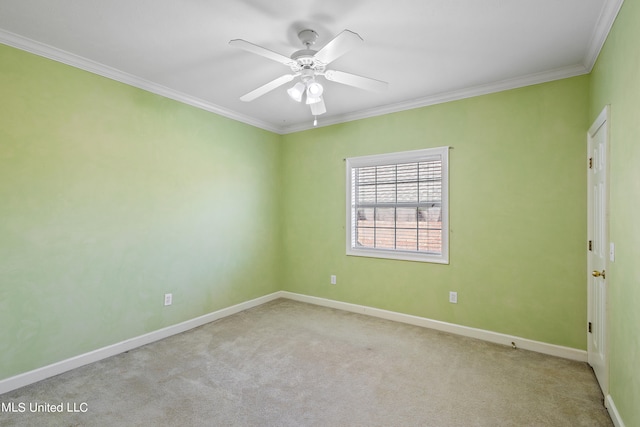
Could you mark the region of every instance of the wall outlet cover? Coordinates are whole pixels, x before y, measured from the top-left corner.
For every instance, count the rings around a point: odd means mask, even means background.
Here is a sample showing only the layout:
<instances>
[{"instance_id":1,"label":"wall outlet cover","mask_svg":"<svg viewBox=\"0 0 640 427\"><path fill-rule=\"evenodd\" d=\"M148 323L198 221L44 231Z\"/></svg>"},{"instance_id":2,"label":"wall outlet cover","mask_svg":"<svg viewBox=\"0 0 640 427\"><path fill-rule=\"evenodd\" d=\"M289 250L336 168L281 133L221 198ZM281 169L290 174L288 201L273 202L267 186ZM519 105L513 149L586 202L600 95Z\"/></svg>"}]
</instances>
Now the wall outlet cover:
<instances>
[{"instance_id":1,"label":"wall outlet cover","mask_svg":"<svg viewBox=\"0 0 640 427\"><path fill-rule=\"evenodd\" d=\"M457 292L452 291L450 292L449 293L449 302L452 303L457 303Z\"/></svg>"}]
</instances>

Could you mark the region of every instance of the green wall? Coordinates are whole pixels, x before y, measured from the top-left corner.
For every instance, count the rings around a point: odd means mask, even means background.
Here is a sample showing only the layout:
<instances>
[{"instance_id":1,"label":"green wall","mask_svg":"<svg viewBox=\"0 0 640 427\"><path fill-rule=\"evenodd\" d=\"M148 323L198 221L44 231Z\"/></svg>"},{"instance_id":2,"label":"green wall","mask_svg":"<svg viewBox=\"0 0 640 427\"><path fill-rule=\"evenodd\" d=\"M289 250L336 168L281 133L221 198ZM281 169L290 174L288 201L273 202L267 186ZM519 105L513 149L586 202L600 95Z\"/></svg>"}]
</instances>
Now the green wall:
<instances>
[{"instance_id":1,"label":"green wall","mask_svg":"<svg viewBox=\"0 0 640 427\"><path fill-rule=\"evenodd\" d=\"M279 190L280 136L0 44L0 380L278 290ZM173 292L173 306L163 307L163 293Z\"/></svg>"},{"instance_id":2,"label":"green wall","mask_svg":"<svg viewBox=\"0 0 640 427\"><path fill-rule=\"evenodd\" d=\"M586 130L605 104L612 104L611 185L611 235L618 252L610 271L611 393L626 425L640 425L640 411L635 403L640 393L640 268L638 264L640 169L640 97L639 2L626 1L591 77L584 76L282 136L267 132L0 44L0 380L281 289L401 312L580 349L586 349L586 170ZM450 145L450 265L443 265L345 256L345 157L432 147ZM163 293L174 293L174 305L162 307ZM447 303L449 290L458 291L459 304ZM329 285L329 275L337 274L338 285Z\"/></svg>"},{"instance_id":3,"label":"green wall","mask_svg":"<svg viewBox=\"0 0 640 427\"><path fill-rule=\"evenodd\" d=\"M640 38L640 2L626 0L623 6L592 73L591 83L590 122L594 120L605 105L611 104L610 153L610 238L616 248L616 258L607 271L609 290L610 383L610 394L626 426L640 426L640 314L640 212L640 50L637 45Z\"/></svg>"},{"instance_id":4,"label":"green wall","mask_svg":"<svg viewBox=\"0 0 640 427\"><path fill-rule=\"evenodd\" d=\"M385 309L586 350L586 176L585 165L588 112L588 75L574 78L287 135L283 137L283 283L289 291ZM345 256L345 157L416 149L450 145L450 265ZM458 291L458 304L448 304L448 291ZM337 286L329 285L330 274L337 275Z\"/></svg>"}]
</instances>

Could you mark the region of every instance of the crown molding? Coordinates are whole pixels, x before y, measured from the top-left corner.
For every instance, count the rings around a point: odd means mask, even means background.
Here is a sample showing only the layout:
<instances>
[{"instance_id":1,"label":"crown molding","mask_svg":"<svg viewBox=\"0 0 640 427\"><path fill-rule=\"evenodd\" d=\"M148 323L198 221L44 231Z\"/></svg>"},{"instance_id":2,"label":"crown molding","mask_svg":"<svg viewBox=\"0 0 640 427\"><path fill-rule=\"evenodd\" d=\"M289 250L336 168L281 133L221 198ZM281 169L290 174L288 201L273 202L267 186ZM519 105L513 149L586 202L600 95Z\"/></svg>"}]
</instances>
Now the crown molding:
<instances>
[{"instance_id":1,"label":"crown molding","mask_svg":"<svg viewBox=\"0 0 640 427\"><path fill-rule=\"evenodd\" d=\"M590 73L593 67L621 8L624 0L605 0L582 64L575 65L478 86L433 95L347 114L331 116L320 120L317 128L428 106L479 96L516 88L567 78ZM105 65L7 31L0 29L0 43L10 46L99 75L201 109L265 130L279 134L286 134L309 130L315 128L306 122L285 126L278 126L225 108L199 98L191 96Z\"/></svg>"},{"instance_id":2,"label":"crown molding","mask_svg":"<svg viewBox=\"0 0 640 427\"><path fill-rule=\"evenodd\" d=\"M590 71L582 64L560 68L496 82L428 96L408 101L388 105L347 114L328 117L324 120L320 120L317 127L321 127L368 118L439 104L523 87L586 74ZM282 129L281 133L286 134L308 130L315 128L306 124L291 125Z\"/></svg>"},{"instance_id":3,"label":"crown molding","mask_svg":"<svg viewBox=\"0 0 640 427\"><path fill-rule=\"evenodd\" d=\"M589 43L586 54L581 64L561 68L497 82L424 97L413 100L347 114L329 117L325 120L320 120L318 127L322 127L413 109L502 91L576 76L590 73L605 43L609 33L622 6L624 0L605 0ZM283 127L279 132L285 134L299 132L315 128L305 123Z\"/></svg>"},{"instance_id":4,"label":"crown molding","mask_svg":"<svg viewBox=\"0 0 640 427\"><path fill-rule=\"evenodd\" d=\"M281 133L281 129L268 123L249 116L243 115L196 97L191 96L108 66L34 40L0 29L0 43L86 71L165 97L234 120L275 133Z\"/></svg>"},{"instance_id":5,"label":"crown molding","mask_svg":"<svg viewBox=\"0 0 640 427\"><path fill-rule=\"evenodd\" d=\"M592 35L584 61L585 67L590 73L596 61L620 10L624 1L625 0L606 0L604 3Z\"/></svg>"}]
</instances>

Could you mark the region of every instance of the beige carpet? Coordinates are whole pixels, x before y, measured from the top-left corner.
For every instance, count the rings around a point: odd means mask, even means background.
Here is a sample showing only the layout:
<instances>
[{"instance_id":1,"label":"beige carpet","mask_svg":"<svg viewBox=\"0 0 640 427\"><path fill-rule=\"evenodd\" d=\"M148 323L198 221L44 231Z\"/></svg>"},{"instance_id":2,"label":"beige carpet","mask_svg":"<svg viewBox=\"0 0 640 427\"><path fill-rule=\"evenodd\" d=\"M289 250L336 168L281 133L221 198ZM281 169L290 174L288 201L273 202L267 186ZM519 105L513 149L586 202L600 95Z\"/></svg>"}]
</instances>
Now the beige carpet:
<instances>
[{"instance_id":1,"label":"beige carpet","mask_svg":"<svg viewBox=\"0 0 640 427\"><path fill-rule=\"evenodd\" d=\"M586 364L543 355L422 328L287 300L277 300L272 302L184 333L0 396L0 403L26 407L23 413L0 413L0 425L59 426L379 426L612 426L592 372ZM66 410L86 411L73 413L31 412L30 405L60 405Z\"/></svg>"}]
</instances>

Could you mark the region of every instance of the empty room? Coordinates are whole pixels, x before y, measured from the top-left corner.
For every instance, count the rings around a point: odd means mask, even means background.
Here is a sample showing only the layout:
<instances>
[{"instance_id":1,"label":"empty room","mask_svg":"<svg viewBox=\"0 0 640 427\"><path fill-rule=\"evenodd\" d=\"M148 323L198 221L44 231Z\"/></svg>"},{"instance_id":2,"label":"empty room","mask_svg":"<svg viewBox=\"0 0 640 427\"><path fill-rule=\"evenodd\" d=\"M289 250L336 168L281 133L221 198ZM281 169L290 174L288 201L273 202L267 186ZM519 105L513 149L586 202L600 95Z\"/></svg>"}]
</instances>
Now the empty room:
<instances>
[{"instance_id":1,"label":"empty room","mask_svg":"<svg viewBox=\"0 0 640 427\"><path fill-rule=\"evenodd\" d=\"M640 426L640 48L640 2L636 0L484 1L405 0L195 1L0 0L0 426L28 425L467 426Z\"/></svg>"}]
</instances>

